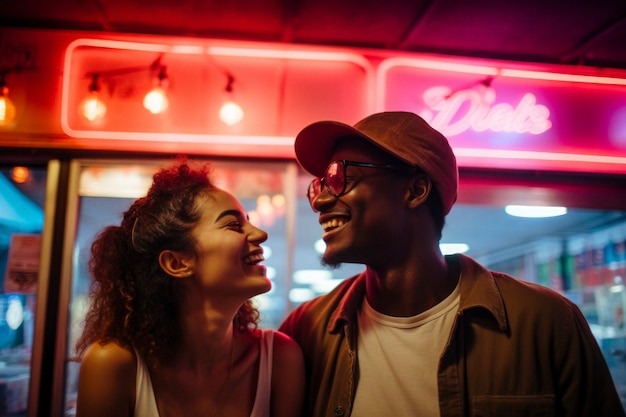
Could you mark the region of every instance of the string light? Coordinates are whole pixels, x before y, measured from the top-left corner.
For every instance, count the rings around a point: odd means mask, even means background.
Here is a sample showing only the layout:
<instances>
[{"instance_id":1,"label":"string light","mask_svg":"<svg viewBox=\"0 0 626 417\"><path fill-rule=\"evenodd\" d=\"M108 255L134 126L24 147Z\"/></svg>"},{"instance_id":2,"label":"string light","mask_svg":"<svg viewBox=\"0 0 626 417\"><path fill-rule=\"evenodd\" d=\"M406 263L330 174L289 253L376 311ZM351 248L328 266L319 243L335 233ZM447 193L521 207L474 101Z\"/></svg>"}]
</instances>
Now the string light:
<instances>
[{"instance_id":1,"label":"string light","mask_svg":"<svg viewBox=\"0 0 626 417\"><path fill-rule=\"evenodd\" d=\"M100 94L100 84L104 79L105 83L110 78L138 71L145 71L146 67L133 67L116 69L87 74L91 79L87 96L80 102L78 110L80 115L90 122L97 122L102 121L107 113L107 107ZM169 80L166 66L161 64L162 55L151 63L149 68L155 81L154 87L144 97L142 102L144 107L152 114L159 114L165 112L169 106L167 91ZM241 122L244 117L244 111L234 99L233 86L236 78L227 72L227 83L225 88L226 98L219 112L219 119L228 126L233 126Z\"/></svg>"},{"instance_id":2,"label":"string light","mask_svg":"<svg viewBox=\"0 0 626 417\"><path fill-rule=\"evenodd\" d=\"M89 87L89 91L86 97L81 102L79 106L79 114L89 121L94 122L101 121L106 114L107 108L100 95L99 80L99 74L91 74L92 80Z\"/></svg>"},{"instance_id":3,"label":"string light","mask_svg":"<svg viewBox=\"0 0 626 417\"><path fill-rule=\"evenodd\" d=\"M6 84L5 79L5 74L3 71L0 75L0 126L4 125L8 125L12 124L15 120L16 114L16 110L15 106L12 101L8 98L9 90Z\"/></svg>"},{"instance_id":4,"label":"string light","mask_svg":"<svg viewBox=\"0 0 626 417\"><path fill-rule=\"evenodd\" d=\"M91 77L88 94L81 102L78 109L79 114L90 122L98 122L103 120L107 112L107 107L100 94L100 84L102 81L111 82L111 92L114 84L111 79L133 73L150 70L156 81L153 89L147 93L143 100L143 106L153 114L161 113L168 109L169 103L166 93L168 82L167 67L161 64L162 54L148 66L140 66L100 71L97 73L88 73L87 76Z\"/></svg>"},{"instance_id":5,"label":"string light","mask_svg":"<svg viewBox=\"0 0 626 417\"><path fill-rule=\"evenodd\" d=\"M143 102L144 107L153 114L158 114L166 111L169 106L169 102L165 90L168 83L168 78L165 66L160 66L157 81L157 85L149 92L145 95Z\"/></svg>"},{"instance_id":6,"label":"string light","mask_svg":"<svg viewBox=\"0 0 626 417\"><path fill-rule=\"evenodd\" d=\"M227 84L225 89L227 97L220 110L219 114L220 120L229 126L233 126L239 123L243 119L244 115L243 109L233 100L233 85L235 81L233 75L227 74L228 79Z\"/></svg>"}]
</instances>

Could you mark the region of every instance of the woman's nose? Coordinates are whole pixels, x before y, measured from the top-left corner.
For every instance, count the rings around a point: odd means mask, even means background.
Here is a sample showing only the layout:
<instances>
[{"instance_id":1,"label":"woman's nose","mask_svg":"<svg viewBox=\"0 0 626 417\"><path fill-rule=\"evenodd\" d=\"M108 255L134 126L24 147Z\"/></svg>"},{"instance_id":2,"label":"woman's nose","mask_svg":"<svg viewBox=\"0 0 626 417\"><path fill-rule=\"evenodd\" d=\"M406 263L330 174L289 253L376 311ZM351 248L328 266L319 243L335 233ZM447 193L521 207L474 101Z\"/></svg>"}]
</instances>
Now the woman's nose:
<instances>
[{"instance_id":1,"label":"woman's nose","mask_svg":"<svg viewBox=\"0 0 626 417\"><path fill-rule=\"evenodd\" d=\"M249 235L249 241L256 243L260 243L265 242L268 238L268 233L264 230L251 224L250 225L253 229L252 231Z\"/></svg>"}]
</instances>

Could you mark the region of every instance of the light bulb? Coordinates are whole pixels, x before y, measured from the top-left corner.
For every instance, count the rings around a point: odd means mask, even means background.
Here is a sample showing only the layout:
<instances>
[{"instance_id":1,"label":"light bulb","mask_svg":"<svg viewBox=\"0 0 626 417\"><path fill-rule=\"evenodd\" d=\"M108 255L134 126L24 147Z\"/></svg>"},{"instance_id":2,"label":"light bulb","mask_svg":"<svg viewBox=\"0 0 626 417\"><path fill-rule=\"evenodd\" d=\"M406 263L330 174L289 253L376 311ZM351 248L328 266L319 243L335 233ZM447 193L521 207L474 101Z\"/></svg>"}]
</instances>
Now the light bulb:
<instances>
[{"instance_id":1,"label":"light bulb","mask_svg":"<svg viewBox=\"0 0 626 417\"><path fill-rule=\"evenodd\" d=\"M26 182L29 179L30 175L30 171L27 167L21 166L16 166L12 169L11 174L11 178L15 183L22 184Z\"/></svg>"},{"instance_id":2,"label":"light bulb","mask_svg":"<svg viewBox=\"0 0 626 417\"><path fill-rule=\"evenodd\" d=\"M158 114L166 111L169 105L169 102L165 93L164 89L159 86L149 92L144 98L143 103L144 107L148 110L153 114Z\"/></svg>"},{"instance_id":3,"label":"light bulb","mask_svg":"<svg viewBox=\"0 0 626 417\"><path fill-rule=\"evenodd\" d=\"M78 110L79 114L90 122L98 122L102 120L106 114L107 108L100 96L99 78L101 74L91 74L91 83L90 83L87 96L80 102Z\"/></svg>"},{"instance_id":4,"label":"light bulb","mask_svg":"<svg viewBox=\"0 0 626 417\"><path fill-rule=\"evenodd\" d=\"M219 113L220 120L229 126L233 126L240 122L244 118L244 113L242 109L239 105L232 101L226 101L222 106Z\"/></svg>"},{"instance_id":5,"label":"light bulb","mask_svg":"<svg viewBox=\"0 0 626 417\"><path fill-rule=\"evenodd\" d=\"M95 90L91 90L87 96L83 99L79 106L79 114L89 121L94 122L102 120L106 114L107 108L103 101L101 100L99 92Z\"/></svg>"},{"instance_id":6,"label":"light bulb","mask_svg":"<svg viewBox=\"0 0 626 417\"><path fill-rule=\"evenodd\" d=\"M4 86L0 88L0 125L6 125L11 123L15 120L16 114L16 110L15 106L12 102L8 97L8 87Z\"/></svg>"}]
</instances>

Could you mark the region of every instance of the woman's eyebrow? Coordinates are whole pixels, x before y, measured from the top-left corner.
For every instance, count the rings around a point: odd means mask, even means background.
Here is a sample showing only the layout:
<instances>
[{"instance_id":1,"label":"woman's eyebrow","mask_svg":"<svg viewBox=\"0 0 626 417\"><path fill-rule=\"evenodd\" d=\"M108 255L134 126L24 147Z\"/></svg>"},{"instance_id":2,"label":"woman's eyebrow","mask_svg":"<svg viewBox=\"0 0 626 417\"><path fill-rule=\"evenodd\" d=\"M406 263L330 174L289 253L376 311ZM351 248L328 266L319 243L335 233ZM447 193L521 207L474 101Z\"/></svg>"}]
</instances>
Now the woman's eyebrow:
<instances>
[{"instance_id":1,"label":"woman's eyebrow","mask_svg":"<svg viewBox=\"0 0 626 417\"><path fill-rule=\"evenodd\" d=\"M217 222L218 221L222 218L229 215L232 215L240 219L244 217L243 213L238 210L232 209L230 210L226 210L218 215L218 216L215 221Z\"/></svg>"}]
</instances>

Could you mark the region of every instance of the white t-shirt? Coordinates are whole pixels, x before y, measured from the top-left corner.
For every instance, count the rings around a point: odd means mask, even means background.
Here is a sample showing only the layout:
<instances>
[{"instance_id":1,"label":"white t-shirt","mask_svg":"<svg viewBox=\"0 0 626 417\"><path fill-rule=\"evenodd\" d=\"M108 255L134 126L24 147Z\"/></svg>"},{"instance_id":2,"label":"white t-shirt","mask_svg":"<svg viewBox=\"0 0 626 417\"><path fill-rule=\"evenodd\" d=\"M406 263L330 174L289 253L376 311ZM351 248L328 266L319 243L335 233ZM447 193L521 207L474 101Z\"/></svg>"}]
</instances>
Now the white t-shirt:
<instances>
[{"instance_id":1,"label":"white t-shirt","mask_svg":"<svg viewBox=\"0 0 626 417\"><path fill-rule=\"evenodd\" d=\"M460 288L458 283L456 289L444 300L427 311L411 317L393 317L382 314L374 310L365 299L358 316L358 345L357 350L359 377L352 416L440 416L437 377L438 363L449 335L460 301Z\"/></svg>"}]
</instances>

